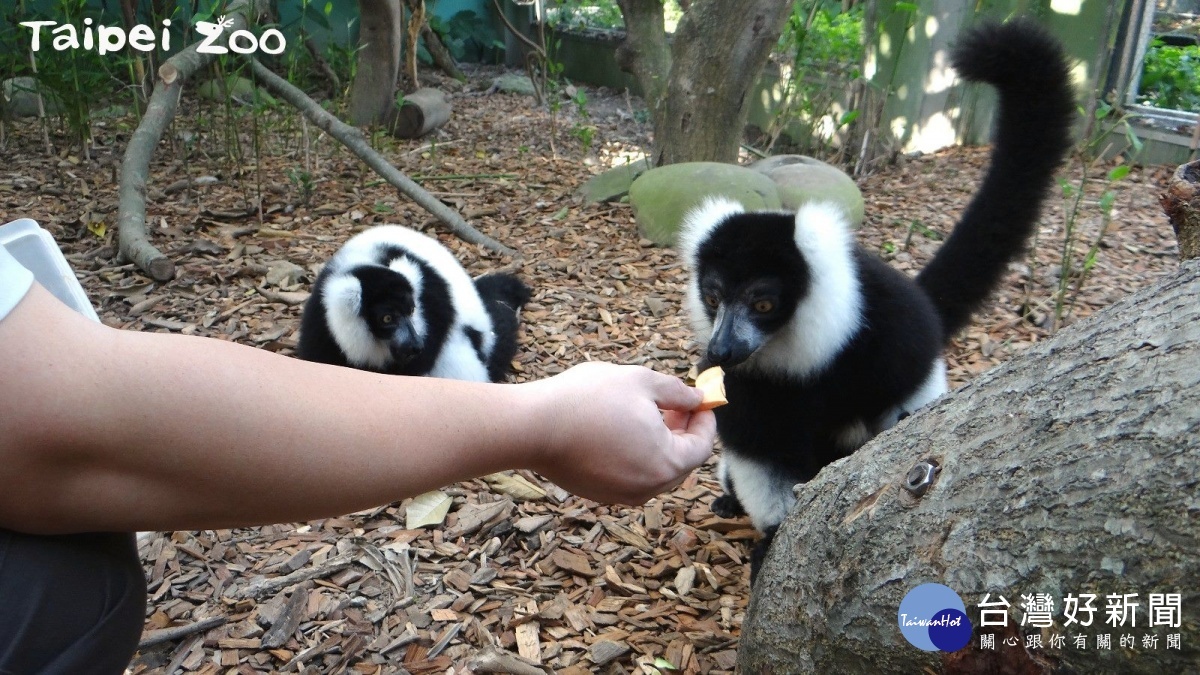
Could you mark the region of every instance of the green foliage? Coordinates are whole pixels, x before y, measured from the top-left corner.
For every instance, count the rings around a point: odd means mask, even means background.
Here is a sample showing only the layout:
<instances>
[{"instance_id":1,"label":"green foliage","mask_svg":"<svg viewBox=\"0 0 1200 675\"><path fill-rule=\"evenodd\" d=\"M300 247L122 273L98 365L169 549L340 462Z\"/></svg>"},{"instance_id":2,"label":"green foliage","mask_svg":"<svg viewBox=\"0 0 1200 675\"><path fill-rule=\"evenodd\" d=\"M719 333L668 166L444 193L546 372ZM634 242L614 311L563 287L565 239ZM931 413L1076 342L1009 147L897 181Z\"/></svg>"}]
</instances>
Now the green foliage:
<instances>
[{"instance_id":1,"label":"green foliage","mask_svg":"<svg viewBox=\"0 0 1200 675\"><path fill-rule=\"evenodd\" d=\"M127 86L133 57L127 51L101 56L96 50L43 48L34 55L40 88L69 134L87 154L91 138L91 113L107 101L100 94ZM28 44L29 36L26 29L15 30L17 23L24 21L50 20L82 27L85 18L92 18L95 24L112 23L111 17L90 8L87 0L58 0L43 13L28 11L23 2L0 17L0 26L5 26L0 35L0 63L6 75L34 75ZM43 33L43 42L50 37ZM77 37L83 41L82 30Z\"/></svg>"},{"instance_id":2,"label":"green foliage","mask_svg":"<svg viewBox=\"0 0 1200 675\"><path fill-rule=\"evenodd\" d=\"M309 206L314 192L315 184L312 175L307 171L292 168L287 171L288 177L297 193L300 203L304 206Z\"/></svg>"},{"instance_id":3,"label":"green foliage","mask_svg":"<svg viewBox=\"0 0 1200 675\"><path fill-rule=\"evenodd\" d=\"M1200 112L1200 46L1194 45L1182 47L1170 46L1156 39L1151 44L1146 54L1139 89L1139 103L1160 108Z\"/></svg>"},{"instance_id":4,"label":"green foliage","mask_svg":"<svg viewBox=\"0 0 1200 675\"><path fill-rule=\"evenodd\" d=\"M1112 187L1130 173L1130 166L1120 163L1105 174L1103 189L1100 196L1093 204L1099 212L1100 226L1098 232L1081 259L1078 255L1079 232L1078 227L1081 217L1091 210L1085 202L1086 188L1101 161L1114 152L1110 139L1115 136L1125 138L1125 149L1140 150L1143 144L1130 122L1137 116L1121 111L1105 101L1098 101L1093 117L1096 123L1088 126L1088 136L1081 140L1077 150L1080 173L1076 184L1062 178L1059 182L1065 204L1066 219L1057 286L1054 296L1053 328L1057 329L1072 313L1081 290L1096 264L1101 244L1112 222L1115 197Z\"/></svg>"},{"instance_id":5,"label":"green foliage","mask_svg":"<svg viewBox=\"0 0 1200 675\"><path fill-rule=\"evenodd\" d=\"M549 22L557 27L580 30L588 28L619 29L624 27L623 15L615 0L551 0L547 4L547 14Z\"/></svg>"},{"instance_id":6,"label":"green foliage","mask_svg":"<svg viewBox=\"0 0 1200 675\"><path fill-rule=\"evenodd\" d=\"M799 135L813 139L813 148L827 148L836 133L859 117L857 110L839 111L847 84L860 77L864 55L863 24L863 10L860 4L844 12L840 3L821 0L797 0L782 32L776 50L792 65L790 77L785 86L783 105L778 110L767 131L769 151L787 127L798 122L807 128L807 132Z\"/></svg>"},{"instance_id":7,"label":"green foliage","mask_svg":"<svg viewBox=\"0 0 1200 675\"><path fill-rule=\"evenodd\" d=\"M430 27L437 33L453 57L460 61L482 60L488 51L498 52L504 50L504 43L496 38L491 25L485 17L471 10L464 9L458 12L446 22L433 14L429 18Z\"/></svg>"}]
</instances>

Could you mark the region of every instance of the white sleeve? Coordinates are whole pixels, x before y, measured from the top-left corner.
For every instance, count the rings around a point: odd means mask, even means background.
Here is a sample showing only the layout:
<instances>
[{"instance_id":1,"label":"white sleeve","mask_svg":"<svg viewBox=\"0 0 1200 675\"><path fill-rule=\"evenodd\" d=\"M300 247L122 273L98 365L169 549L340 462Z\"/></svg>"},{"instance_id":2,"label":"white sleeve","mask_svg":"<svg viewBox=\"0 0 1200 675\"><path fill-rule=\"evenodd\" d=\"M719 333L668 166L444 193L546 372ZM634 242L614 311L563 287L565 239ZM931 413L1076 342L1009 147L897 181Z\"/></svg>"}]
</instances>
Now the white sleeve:
<instances>
[{"instance_id":1,"label":"white sleeve","mask_svg":"<svg viewBox=\"0 0 1200 675\"><path fill-rule=\"evenodd\" d=\"M18 262L7 250L4 246L0 244L0 321L21 301L32 285L34 278L32 273Z\"/></svg>"}]
</instances>

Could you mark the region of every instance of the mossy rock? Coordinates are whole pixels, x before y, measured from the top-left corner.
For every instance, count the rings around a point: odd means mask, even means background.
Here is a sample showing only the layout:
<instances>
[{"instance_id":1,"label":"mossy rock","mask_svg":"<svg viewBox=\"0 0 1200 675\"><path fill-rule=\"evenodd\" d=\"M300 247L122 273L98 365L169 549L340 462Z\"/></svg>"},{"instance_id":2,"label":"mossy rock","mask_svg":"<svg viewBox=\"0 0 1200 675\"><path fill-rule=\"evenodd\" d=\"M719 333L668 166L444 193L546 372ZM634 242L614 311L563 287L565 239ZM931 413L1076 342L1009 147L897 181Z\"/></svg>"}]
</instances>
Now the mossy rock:
<instances>
[{"instance_id":1,"label":"mossy rock","mask_svg":"<svg viewBox=\"0 0 1200 675\"><path fill-rule=\"evenodd\" d=\"M645 172L631 184L629 194L640 233L657 244L667 246L675 244L682 221L687 212L710 197L721 196L740 203L748 210L778 210L782 206L778 190L774 182L762 173L740 166L711 162L693 162L676 164L655 168Z\"/></svg>"},{"instance_id":2,"label":"mossy rock","mask_svg":"<svg viewBox=\"0 0 1200 675\"><path fill-rule=\"evenodd\" d=\"M493 80L493 89L506 93L529 96L536 96L536 92L534 84L528 76L512 73L507 73L498 77Z\"/></svg>"},{"instance_id":3,"label":"mossy rock","mask_svg":"<svg viewBox=\"0 0 1200 675\"><path fill-rule=\"evenodd\" d=\"M209 80L201 84L197 88L198 95L208 100L219 102L224 101L227 94L233 101L243 105L252 105L259 102L270 104L275 104L275 99L269 93L256 87L251 80L239 76L231 75L226 77L224 89L218 79Z\"/></svg>"},{"instance_id":4,"label":"mossy rock","mask_svg":"<svg viewBox=\"0 0 1200 675\"><path fill-rule=\"evenodd\" d=\"M40 85L34 77L25 76L11 78L4 80L0 92L1 97L0 104L0 115L5 119L13 119L33 117L38 117L37 93L41 91L45 113L49 115L57 114L61 109L60 101L45 87Z\"/></svg>"},{"instance_id":5,"label":"mossy rock","mask_svg":"<svg viewBox=\"0 0 1200 675\"><path fill-rule=\"evenodd\" d=\"M861 225L864 215L864 202L861 192L851 177L838 168L814 158L801 155L780 155L762 159L748 168L766 175L777 184L782 208L791 211L798 210L802 204L812 201L832 201L842 205L848 215L852 228Z\"/></svg>"},{"instance_id":6,"label":"mossy rock","mask_svg":"<svg viewBox=\"0 0 1200 675\"><path fill-rule=\"evenodd\" d=\"M614 201L623 197L629 193L630 187L636 179L650 168L649 160L644 158L635 162L619 165L591 178L579 188L576 194L582 198L585 203L604 202Z\"/></svg>"}]
</instances>

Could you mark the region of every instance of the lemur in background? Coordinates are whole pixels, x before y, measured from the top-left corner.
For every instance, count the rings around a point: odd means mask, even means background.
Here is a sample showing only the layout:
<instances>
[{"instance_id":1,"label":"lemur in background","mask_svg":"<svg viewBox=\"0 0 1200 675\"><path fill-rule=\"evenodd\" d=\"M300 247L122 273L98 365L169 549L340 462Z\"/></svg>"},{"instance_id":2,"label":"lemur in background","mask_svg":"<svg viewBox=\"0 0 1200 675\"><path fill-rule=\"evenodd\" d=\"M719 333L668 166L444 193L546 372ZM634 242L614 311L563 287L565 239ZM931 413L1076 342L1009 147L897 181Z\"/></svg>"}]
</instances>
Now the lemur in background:
<instances>
[{"instance_id":1,"label":"lemur in background","mask_svg":"<svg viewBox=\"0 0 1200 675\"><path fill-rule=\"evenodd\" d=\"M996 137L987 174L951 235L914 281L855 244L846 216L835 204L809 203L794 214L744 211L738 203L712 200L687 216L680 250L690 269L686 305L709 364L724 366L728 405L715 410L724 449L719 472L725 494L712 503L713 512L725 518L746 514L764 535L751 556L752 583L778 526L795 503L792 486L812 479L823 466L845 456L947 390L943 349L1000 282L1009 263L1020 254L1038 219L1041 205L1071 144L1070 129L1075 108L1068 61L1058 41L1030 20L985 24L965 32L952 52L953 65L964 79L991 84L999 91Z\"/></svg>"},{"instance_id":2,"label":"lemur in background","mask_svg":"<svg viewBox=\"0 0 1200 675\"><path fill-rule=\"evenodd\" d=\"M508 274L488 274L473 281L448 249L432 238L402 226L379 226L365 231L350 239L330 260L318 276L303 313L297 356L303 359L385 373L480 381L502 382L508 374L516 351L519 311L530 298L530 291L520 279Z\"/></svg>"}]
</instances>

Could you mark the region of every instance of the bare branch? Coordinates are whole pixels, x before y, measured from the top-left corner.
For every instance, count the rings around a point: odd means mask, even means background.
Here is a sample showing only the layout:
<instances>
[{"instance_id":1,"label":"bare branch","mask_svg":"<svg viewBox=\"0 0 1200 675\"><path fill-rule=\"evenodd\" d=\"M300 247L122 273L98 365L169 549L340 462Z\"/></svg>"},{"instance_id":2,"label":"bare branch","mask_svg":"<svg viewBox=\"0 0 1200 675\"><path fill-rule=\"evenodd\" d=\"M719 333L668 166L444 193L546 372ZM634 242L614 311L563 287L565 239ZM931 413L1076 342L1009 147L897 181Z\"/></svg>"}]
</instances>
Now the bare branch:
<instances>
[{"instance_id":1,"label":"bare branch","mask_svg":"<svg viewBox=\"0 0 1200 675\"><path fill-rule=\"evenodd\" d=\"M516 251L479 232L454 211L434 197L397 169L371 147L359 130L344 123L329 113L305 94L252 58L251 62L256 78L267 90L285 100L303 113L310 121L342 143L382 177L415 202L440 220L457 236L470 243L480 245L490 250L512 256L518 255Z\"/></svg>"}]
</instances>

